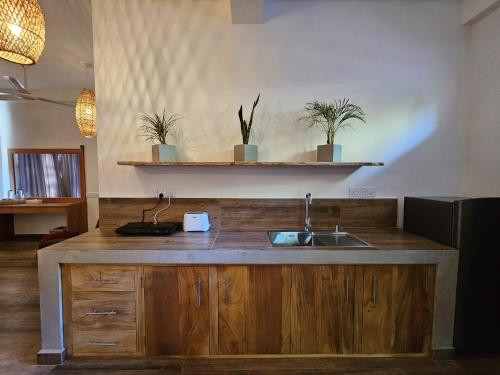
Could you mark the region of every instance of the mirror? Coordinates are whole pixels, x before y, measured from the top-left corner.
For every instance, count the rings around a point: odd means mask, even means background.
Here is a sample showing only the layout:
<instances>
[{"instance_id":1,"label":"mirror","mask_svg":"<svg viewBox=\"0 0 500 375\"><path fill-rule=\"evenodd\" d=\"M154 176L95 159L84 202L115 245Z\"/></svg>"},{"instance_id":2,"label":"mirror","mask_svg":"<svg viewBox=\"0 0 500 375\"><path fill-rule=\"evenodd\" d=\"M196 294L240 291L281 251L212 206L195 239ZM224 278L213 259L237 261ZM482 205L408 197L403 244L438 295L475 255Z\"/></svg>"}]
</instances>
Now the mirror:
<instances>
[{"instance_id":1,"label":"mirror","mask_svg":"<svg viewBox=\"0 0 500 375\"><path fill-rule=\"evenodd\" d=\"M12 163L13 179L15 191L21 190L26 197L40 198L59 199L67 198L80 199L85 196L84 175L84 158L83 149L63 150L42 150L32 149L28 150L18 149L16 150L10 150Z\"/></svg>"}]
</instances>

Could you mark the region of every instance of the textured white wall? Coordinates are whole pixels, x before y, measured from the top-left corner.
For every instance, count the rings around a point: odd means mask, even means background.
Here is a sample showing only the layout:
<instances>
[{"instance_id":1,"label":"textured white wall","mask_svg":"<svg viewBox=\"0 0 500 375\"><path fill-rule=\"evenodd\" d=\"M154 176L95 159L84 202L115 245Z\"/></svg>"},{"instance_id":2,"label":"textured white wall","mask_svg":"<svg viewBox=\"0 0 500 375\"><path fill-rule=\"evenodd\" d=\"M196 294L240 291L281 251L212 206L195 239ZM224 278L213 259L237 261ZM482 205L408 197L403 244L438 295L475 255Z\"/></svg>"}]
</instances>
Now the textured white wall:
<instances>
[{"instance_id":1,"label":"textured white wall","mask_svg":"<svg viewBox=\"0 0 500 375\"><path fill-rule=\"evenodd\" d=\"M2 120L0 127L0 139L1 145L0 154L2 182L2 197L6 195L10 185L7 149L12 148L79 148L82 143L85 147L86 163L86 179L88 192L98 192L97 167L97 139L87 139L81 136L77 128L74 116L74 109L70 108L38 102L28 102L0 102L0 112ZM63 216L55 215L34 218L21 215L16 215L15 220L15 229L17 234L30 233L28 234L45 233L49 229L65 223ZM98 215L98 203L96 198L88 198L88 211L89 227L94 228ZM63 93L61 98L74 98L79 92L73 93Z\"/></svg>"},{"instance_id":2,"label":"textured white wall","mask_svg":"<svg viewBox=\"0 0 500 375\"><path fill-rule=\"evenodd\" d=\"M472 24L478 21L484 17L491 12L494 8L499 6L499 0L462 0L462 22L465 24Z\"/></svg>"},{"instance_id":3,"label":"textured white wall","mask_svg":"<svg viewBox=\"0 0 500 375\"><path fill-rule=\"evenodd\" d=\"M267 1L262 25L234 25L230 23L228 2L213 0L204 1L100 0L92 3L96 84L100 130L98 139L100 194L104 197L150 197L157 187L175 190L178 197L301 197L307 190L320 197L343 197L351 186L376 186L380 196L401 196L414 194L458 194L462 192L467 109L467 77L468 33L461 25L461 3L451 1ZM232 160L232 146L240 142L237 110L242 103L247 114L253 100L261 92L261 102L257 108L252 142L259 144L259 158L266 161L295 160L315 160L315 145L324 143L324 136L318 131L305 129L296 122L305 103L315 98L325 100L349 96L368 112L368 124L341 134L336 141L344 146L344 161L384 161L386 167L349 170L193 168L136 168L116 165L117 160L150 160L151 145L137 136L138 113L167 110L188 117L178 129L177 144L183 160Z\"/></svg>"},{"instance_id":4,"label":"textured white wall","mask_svg":"<svg viewBox=\"0 0 500 375\"><path fill-rule=\"evenodd\" d=\"M471 110L465 181L465 194L469 196L500 196L500 190L500 65L500 7L471 27L471 67L472 79Z\"/></svg>"}]
</instances>

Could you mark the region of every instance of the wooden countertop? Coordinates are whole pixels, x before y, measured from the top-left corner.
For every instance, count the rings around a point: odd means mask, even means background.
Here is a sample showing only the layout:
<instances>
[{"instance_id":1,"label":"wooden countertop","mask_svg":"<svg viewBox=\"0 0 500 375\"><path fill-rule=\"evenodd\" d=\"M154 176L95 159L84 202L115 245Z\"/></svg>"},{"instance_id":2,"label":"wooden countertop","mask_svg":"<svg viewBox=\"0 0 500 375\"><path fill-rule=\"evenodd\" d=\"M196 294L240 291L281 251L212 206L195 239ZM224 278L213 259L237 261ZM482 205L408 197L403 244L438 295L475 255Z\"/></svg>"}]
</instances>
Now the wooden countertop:
<instances>
[{"instance_id":1,"label":"wooden countertop","mask_svg":"<svg viewBox=\"0 0 500 375\"><path fill-rule=\"evenodd\" d=\"M0 214L12 214L35 213L60 213L64 212L69 208L74 206L83 204L85 202L42 202L44 203L33 204L35 203L27 204L29 203L19 204L4 204L0 205Z\"/></svg>"},{"instance_id":2,"label":"wooden countertop","mask_svg":"<svg viewBox=\"0 0 500 375\"><path fill-rule=\"evenodd\" d=\"M308 248L294 247L287 247L273 248L265 231L212 231L203 233L195 232L178 232L170 236L161 236L157 237L151 236L125 237L116 235L112 233L95 230L46 248L52 250L169 250L280 250L302 250L306 251L310 249L319 250L333 250L327 247ZM348 232L371 244L376 250L434 250L438 251L447 250L455 251L457 250L410 233L405 232L398 228L345 228Z\"/></svg>"}]
</instances>

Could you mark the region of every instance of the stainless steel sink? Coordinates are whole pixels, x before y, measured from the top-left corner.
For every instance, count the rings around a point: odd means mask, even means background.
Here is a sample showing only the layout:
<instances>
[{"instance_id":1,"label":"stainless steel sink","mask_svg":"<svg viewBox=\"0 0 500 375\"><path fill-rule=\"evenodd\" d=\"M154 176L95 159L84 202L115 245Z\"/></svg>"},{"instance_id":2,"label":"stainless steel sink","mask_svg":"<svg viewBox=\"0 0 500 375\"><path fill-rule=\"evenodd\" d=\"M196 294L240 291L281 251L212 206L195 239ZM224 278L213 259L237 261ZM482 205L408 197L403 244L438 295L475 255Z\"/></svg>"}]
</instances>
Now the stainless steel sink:
<instances>
[{"instance_id":1,"label":"stainless steel sink","mask_svg":"<svg viewBox=\"0 0 500 375\"><path fill-rule=\"evenodd\" d=\"M371 248L371 245L355 236L346 232L338 231L317 231L313 232L297 231L268 231L269 238L273 247L330 247L348 249L353 249Z\"/></svg>"}]
</instances>

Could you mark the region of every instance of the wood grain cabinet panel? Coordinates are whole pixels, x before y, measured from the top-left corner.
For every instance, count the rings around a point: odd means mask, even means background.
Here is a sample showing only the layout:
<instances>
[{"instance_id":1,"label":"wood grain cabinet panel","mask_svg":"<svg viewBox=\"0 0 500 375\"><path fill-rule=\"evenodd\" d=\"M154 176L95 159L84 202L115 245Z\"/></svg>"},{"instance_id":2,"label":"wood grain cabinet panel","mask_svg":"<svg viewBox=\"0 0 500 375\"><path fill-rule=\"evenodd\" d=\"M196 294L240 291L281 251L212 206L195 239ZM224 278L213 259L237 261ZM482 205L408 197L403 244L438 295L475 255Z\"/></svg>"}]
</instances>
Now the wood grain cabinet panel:
<instances>
[{"instance_id":1,"label":"wood grain cabinet panel","mask_svg":"<svg viewBox=\"0 0 500 375\"><path fill-rule=\"evenodd\" d=\"M431 344L433 319L434 300L435 266L429 265L402 265L393 267L392 312L395 322L395 327L393 347L392 353L410 353L429 352Z\"/></svg>"},{"instance_id":2,"label":"wood grain cabinet panel","mask_svg":"<svg viewBox=\"0 0 500 375\"><path fill-rule=\"evenodd\" d=\"M72 315L73 328L82 330L89 329L132 329L136 329L136 305L135 300L110 299L106 300L101 299L85 300L73 300Z\"/></svg>"},{"instance_id":3,"label":"wood grain cabinet panel","mask_svg":"<svg viewBox=\"0 0 500 375\"><path fill-rule=\"evenodd\" d=\"M433 311L435 266L427 265L385 265L381 266L364 266L363 301L362 353L421 353L428 352L431 343Z\"/></svg>"},{"instance_id":4,"label":"wood grain cabinet panel","mask_svg":"<svg viewBox=\"0 0 500 375\"><path fill-rule=\"evenodd\" d=\"M186 266L148 266L144 268L145 281L144 286L144 295L145 307L144 312L145 334L145 343L146 355L209 355L209 312L208 289L208 267Z\"/></svg>"},{"instance_id":5,"label":"wood grain cabinet panel","mask_svg":"<svg viewBox=\"0 0 500 375\"><path fill-rule=\"evenodd\" d=\"M73 329L73 348L75 356L103 356L126 355L135 355L137 350L137 339L135 330L81 330Z\"/></svg>"},{"instance_id":6,"label":"wood grain cabinet panel","mask_svg":"<svg viewBox=\"0 0 500 375\"><path fill-rule=\"evenodd\" d=\"M249 266L228 266L226 267L218 267L218 349L217 354L248 354L248 337L247 330L249 327Z\"/></svg>"},{"instance_id":7,"label":"wood grain cabinet panel","mask_svg":"<svg viewBox=\"0 0 500 375\"><path fill-rule=\"evenodd\" d=\"M284 321L288 338L283 347L289 347L290 354L328 354L357 353L359 345L359 327L361 320L359 304L360 300L360 283L362 275L358 266L307 266L297 265L284 267L285 280L284 291L290 295L284 299L284 310L286 314Z\"/></svg>"},{"instance_id":8,"label":"wood grain cabinet panel","mask_svg":"<svg viewBox=\"0 0 500 375\"><path fill-rule=\"evenodd\" d=\"M282 354L282 266L222 266L217 268L218 308L218 354Z\"/></svg>"},{"instance_id":9,"label":"wood grain cabinet panel","mask_svg":"<svg viewBox=\"0 0 500 375\"><path fill-rule=\"evenodd\" d=\"M63 294L64 337L68 354L75 357L88 356L108 356L119 355L136 356L143 353L142 316L142 293L139 288L142 266L95 265L62 265Z\"/></svg>"},{"instance_id":10,"label":"wood grain cabinet panel","mask_svg":"<svg viewBox=\"0 0 500 375\"><path fill-rule=\"evenodd\" d=\"M85 265L71 266L72 291L135 291L136 266L130 266Z\"/></svg>"},{"instance_id":11,"label":"wood grain cabinet panel","mask_svg":"<svg viewBox=\"0 0 500 375\"><path fill-rule=\"evenodd\" d=\"M366 266L364 270L363 297L362 343L362 353L372 354L373 353L392 353L392 339L394 335L395 326L392 311L392 274L393 266L387 265L388 266Z\"/></svg>"},{"instance_id":12,"label":"wood grain cabinet panel","mask_svg":"<svg viewBox=\"0 0 500 375\"><path fill-rule=\"evenodd\" d=\"M155 266L89 266L63 266L63 287L65 334L69 353L78 356L125 354L132 355L229 355L372 354L427 353L431 346L435 285L435 265L269 265L193 266L189 265Z\"/></svg>"}]
</instances>

